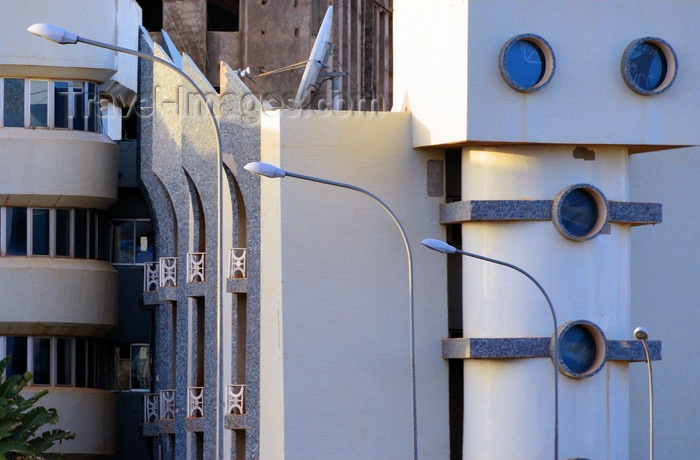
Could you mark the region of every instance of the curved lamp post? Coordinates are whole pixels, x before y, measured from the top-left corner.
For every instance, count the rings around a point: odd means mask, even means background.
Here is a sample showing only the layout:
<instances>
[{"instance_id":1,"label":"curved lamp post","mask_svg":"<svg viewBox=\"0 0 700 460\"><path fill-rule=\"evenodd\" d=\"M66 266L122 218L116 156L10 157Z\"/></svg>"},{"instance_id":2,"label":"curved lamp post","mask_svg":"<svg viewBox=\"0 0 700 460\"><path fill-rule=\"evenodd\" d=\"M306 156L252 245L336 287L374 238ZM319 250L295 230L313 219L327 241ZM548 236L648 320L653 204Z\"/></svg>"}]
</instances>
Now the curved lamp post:
<instances>
[{"instance_id":1,"label":"curved lamp post","mask_svg":"<svg viewBox=\"0 0 700 460\"><path fill-rule=\"evenodd\" d=\"M535 284L544 296L547 302L552 316L554 333L553 338L554 342L552 355L554 366L554 459L558 460L558 379L559 375L558 366L559 362L558 327L555 310L551 301L547 293L540 283L530 274L524 270L512 264L502 261L484 256L460 250L440 240L430 238L422 240L422 244L430 249L446 254L458 254L469 257L504 266L520 272Z\"/></svg>"},{"instance_id":2,"label":"curved lamp post","mask_svg":"<svg viewBox=\"0 0 700 460\"><path fill-rule=\"evenodd\" d=\"M267 163L253 162L243 166L247 171L270 178L280 178L289 177L357 191L369 197L379 204L391 217L401 234L407 254L408 271L410 327L410 344L412 406L413 426L413 459L417 460L418 451L417 442L417 425L416 392L415 351L414 301L412 251L406 233L401 223L396 215L380 198L368 191L355 185L289 172Z\"/></svg>"},{"instance_id":3,"label":"curved lamp post","mask_svg":"<svg viewBox=\"0 0 700 460\"><path fill-rule=\"evenodd\" d=\"M219 249L216 256L217 276L216 282L217 302L217 310L219 317L219 330L221 326L223 288L222 281L224 277L223 271L222 256L224 250L223 243L223 180L222 145L220 128L212 106L208 102L206 96L200 87L181 69L168 61L149 54L81 37L58 26L44 23L38 23L31 26L26 30L37 36L62 45L81 43L142 58L162 65L174 71L189 83L196 91L207 109L214 126L217 154L218 205L217 214L217 220L219 244ZM219 375L223 374L221 368L222 364L221 353L222 341L219 333L217 337L219 349L218 364L217 368ZM216 392L217 401L221 400L220 390ZM217 441L221 438L217 435Z\"/></svg>"},{"instance_id":4,"label":"curved lamp post","mask_svg":"<svg viewBox=\"0 0 700 460\"><path fill-rule=\"evenodd\" d=\"M642 327L637 327L633 334L636 339L641 341L644 347L647 364L648 376L649 406L649 456L650 460L654 460L654 428L653 419L654 421L653 412L653 382L651 358L647 342L648 338L648 331Z\"/></svg>"}]
</instances>

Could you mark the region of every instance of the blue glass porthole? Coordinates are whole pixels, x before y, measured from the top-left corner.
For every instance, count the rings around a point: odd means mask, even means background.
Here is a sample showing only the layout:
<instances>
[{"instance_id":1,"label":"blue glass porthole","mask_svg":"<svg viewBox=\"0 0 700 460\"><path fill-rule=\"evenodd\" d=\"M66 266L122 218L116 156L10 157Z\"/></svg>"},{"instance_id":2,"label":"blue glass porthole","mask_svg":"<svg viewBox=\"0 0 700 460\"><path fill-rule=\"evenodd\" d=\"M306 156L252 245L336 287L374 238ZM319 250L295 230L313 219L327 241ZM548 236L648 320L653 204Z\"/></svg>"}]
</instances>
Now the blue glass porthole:
<instances>
[{"instance_id":1,"label":"blue glass porthole","mask_svg":"<svg viewBox=\"0 0 700 460\"><path fill-rule=\"evenodd\" d=\"M575 378L583 378L592 376L602 368L605 361L605 339L601 330L594 324L588 321L581 320L569 322L560 328L558 340L559 350L559 368L565 375Z\"/></svg>"},{"instance_id":2,"label":"blue glass porthole","mask_svg":"<svg viewBox=\"0 0 700 460\"><path fill-rule=\"evenodd\" d=\"M529 92L538 90L549 82L554 72L554 55L550 46L543 38L533 34L524 34L513 37L505 43L500 52L499 65L502 76L508 85L519 92Z\"/></svg>"},{"instance_id":3,"label":"blue glass porthole","mask_svg":"<svg viewBox=\"0 0 700 460\"><path fill-rule=\"evenodd\" d=\"M669 88L674 81L677 71L677 61L675 53L668 43L658 38L644 38L633 41L625 50L622 58L621 69L623 78L628 87L639 94L648 95L657 94Z\"/></svg>"},{"instance_id":4,"label":"blue glass porthole","mask_svg":"<svg viewBox=\"0 0 700 460\"><path fill-rule=\"evenodd\" d=\"M575 184L563 190L554 198L552 212L552 220L555 227L565 238L575 241L583 241L593 238L599 234L607 224L607 201L600 190L589 184Z\"/></svg>"}]
</instances>

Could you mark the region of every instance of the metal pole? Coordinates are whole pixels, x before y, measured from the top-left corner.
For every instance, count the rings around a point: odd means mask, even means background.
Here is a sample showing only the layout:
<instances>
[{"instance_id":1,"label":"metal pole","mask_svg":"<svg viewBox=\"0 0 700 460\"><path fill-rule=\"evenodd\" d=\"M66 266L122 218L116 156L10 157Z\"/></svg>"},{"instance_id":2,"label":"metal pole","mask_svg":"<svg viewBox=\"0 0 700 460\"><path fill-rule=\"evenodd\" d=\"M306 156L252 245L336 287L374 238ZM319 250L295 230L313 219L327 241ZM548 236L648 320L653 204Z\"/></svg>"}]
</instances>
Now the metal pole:
<instances>
[{"instance_id":1,"label":"metal pole","mask_svg":"<svg viewBox=\"0 0 700 460\"><path fill-rule=\"evenodd\" d=\"M217 383L219 387L216 393L217 407L221 407L222 395L222 387L221 382L223 359L222 361L223 343L221 337L221 333L223 309L223 289L224 269L222 261L224 248L223 243L223 170L222 145L220 128L212 106L208 102L206 96L200 87L181 69L168 61L149 54L77 36L77 41L85 44L94 46L139 57L165 66L179 74L183 78L194 88L203 102L213 123L216 135L217 162L218 200L217 219L219 247L216 257L217 274L216 285L216 306L218 315L217 334L217 343L219 351L217 358ZM217 452L221 439L221 434L217 428ZM216 417L216 423L220 426L220 417Z\"/></svg>"},{"instance_id":2,"label":"metal pole","mask_svg":"<svg viewBox=\"0 0 700 460\"><path fill-rule=\"evenodd\" d=\"M533 282L543 294L548 304L552 316L554 332L553 339L554 343L553 347L552 356L554 364L554 460L558 460L558 440L559 436L558 431L558 381L559 373L558 369L559 361L558 332L558 327L556 315L553 305L547 293L540 283L529 273L515 265L502 261L484 256L468 252L455 248L456 252L462 255L504 266L508 267L521 273Z\"/></svg>"}]
</instances>

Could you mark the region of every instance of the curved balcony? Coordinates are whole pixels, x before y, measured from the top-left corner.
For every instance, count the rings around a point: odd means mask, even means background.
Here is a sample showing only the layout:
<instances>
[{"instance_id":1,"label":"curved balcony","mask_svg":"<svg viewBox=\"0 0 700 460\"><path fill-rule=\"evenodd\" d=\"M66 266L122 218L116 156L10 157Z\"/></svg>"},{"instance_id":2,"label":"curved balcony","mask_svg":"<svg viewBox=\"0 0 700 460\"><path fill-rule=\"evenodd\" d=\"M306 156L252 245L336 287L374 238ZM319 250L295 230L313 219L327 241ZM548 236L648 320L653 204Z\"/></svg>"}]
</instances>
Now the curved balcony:
<instances>
[{"instance_id":1,"label":"curved balcony","mask_svg":"<svg viewBox=\"0 0 700 460\"><path fill-rule=\"evenodd\" d=\"M2 169L0 184L0 201L7 206L71 207L104 209L117 199L118 175L118 146L105 135L78 131L13 128L0 129L0 162Z\"/></svg>"},{"instance_id":2,"label":"curved balcony","mask_svg":"<svg viewBox=\"0 0 700 460\"><path fill-rule=\"evenodd\" d=\"M2 315L0 322L0 335L55 335L78 336L103 336L117 325L118 302L118 275L109 263L103 261L44 257L2 257L0 261L0 277L3 281L3 294L0 298L0 311Z\"/></svg>"},{"instance_id":3,"label":"curved balcony","mask_svg":"<svg viewBox=\"0 0 700 460\"><path fill-rule=\"evenodd\" d=\"M59 46L32 35L26 30L29 25L46 21L51 16L57 24L81 36L133 49L138 47L138 27L141 21L141 11L135 0L108 2L87 2L80 0L62 0L59 6L51 6L51 14L47 13L48 5L29 7L26 0L3 0L3 8L14 13L0 18L0 27L3 31L5 42L0 54L0 74L7 76L40 77L45 78L57 77L71 79L84 79L102 83L111 78L129 88L136 90L136 58L119 56L115 52L88 46Z\"/></svg>"},{"instance_id":4,"label":"curved balcony","mask_svg":"<svg viewBox=\"0 0 700 460\"><path fill-rule=\"evenodd\" d=\"M55 408L59 416L59 422L56 427L76 433L76 439L54 445L51 452L58 452L88 458L97 458L97 456L112 456L116 454L115 425L115 419L116 395L108 391L91 389L51 387L48 394L39 400L38 405ZM29 387L22 392L23 396L28 397L39 389Z\"/></svg>"}]
</instances>

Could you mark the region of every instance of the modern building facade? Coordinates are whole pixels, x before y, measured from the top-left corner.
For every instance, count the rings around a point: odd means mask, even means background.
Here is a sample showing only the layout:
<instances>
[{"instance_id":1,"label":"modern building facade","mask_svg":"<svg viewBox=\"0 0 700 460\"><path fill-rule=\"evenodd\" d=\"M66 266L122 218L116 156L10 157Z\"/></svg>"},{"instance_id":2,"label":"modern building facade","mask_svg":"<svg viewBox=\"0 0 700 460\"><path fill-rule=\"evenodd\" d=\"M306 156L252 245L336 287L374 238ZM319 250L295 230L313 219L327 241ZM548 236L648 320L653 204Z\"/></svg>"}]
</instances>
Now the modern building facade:
<instances>
[{"instance_id":1,"label":"modern building facade","mask_svg":"<svg viewBox=\"0 0 700 460\"><path fill-rule=\"evenodd\" d=\"M102 115L122 109L105 99L116 101L133 96L137 89L136 60L89 48L61 49L27 33L26 28L35 23L53 21L91 37L125 47L135 47L142 12L136 2L126 0L117 2L72 2L10 1L2 3L1 33L4 46L0 56L2 115L0 150L4 166L0 175L0 235L0 312L0 354L12 354L10 373L30 371L35 375L26 392L49 387L49 394L40 401L58 410L62 426L76 433L77 438L56 448L78 458L108 458L116 454L116 426L117 396L107 389L104 355L107 337L118 325L118 294L120 280L107 255L109 223L104 220L105 210L118 200L119 141L121 137L121 116L110 119Z\"/></svg>"},{"instance_id":2,"label":"modern building facade","mask_svg":"<svg viewBox=\"0 0 700 460\"><path fill-rule=\"evenodd\" d=\"M396 0L392 9L394 110L277 110L236 68L250 65L254 50L251 21L303 8L305 14L287 14L280 32L326 7L327 2L259 3L229 2L201 2L163 2L163 34L134 27L129 41L103 27L80 34L152 53L184 71L212 104L213 118L190 83L170 68L143 60L112 69L116 56L78 47L64 49L39 40L34 51L5 57L2 78L6 162L21 171L3 177L0 242L5 311L16 319L1 322L5 352L26 350L28 368L38 371L35 386L48 381L64 427L78 431L95 416L108 422L80 442L104 442L102 447L64 444L70 454L140 458L335 459L644 458L648 453L645 353L632 328L646 325L656 374L656 458L692 458L700 453L695 435L693 385L679 383L678 374L691 381L700 371L681 357L693 338L694 256L692 203L696 147L699 114L692 105L698 52L691 42L700 7L684 1L602 2ZM90 114L75 112L97 89L115 105L130 99L138 76L138 141L116 144L103 134L90 132ZM15 142L28 152L43 151L48 135L59 159L63 140L86 150L59 182L32 181L43 169L15 158ZM419 243L426 238L444 240L458 248L521 267L534 278L487 261L430 251ZM209 55L225 40L239 41L249 59L212 67ZM378 203L352 189L298 179L299 174L369 189L395 213L399 227ZM259 160L289 171L286 177L258 178L243 167ZM220 18L238 16L238 31L205 30L214 10ZM367 9L366 2L335 2L339 23ZM74 264L91 283L58 284L49 278L57 270L63 282ZM306 59L314 28L299 26L299 60ZM65 86L74 112L64 128L59 103ZM137 18L136 2L119 2L113 17ZM208 50L198 57L184 37L192 30ZM72 359L74 388L66 388L66 354L96 359ZM18 82L24 81L23 125L18 126ZM89 418L70 397L92 398ZM73 66L98 69L77 84ZM253 76L281 66L276 57L262 63ZM104 147L109 165L85 163ZM45 110L31 96L45 87L49 94ZM100 364L98 372L78 372L80 362ZM80 31L58 11L52 21ZM81 376L103 381L91 390ZM106 125L112 139L119 139L118 128ZM50 21L33 13L27 22ZM31 290L17 288L37 279ZM51 294L48 312L41 300Z\"/></svg>"}]
</instances>

